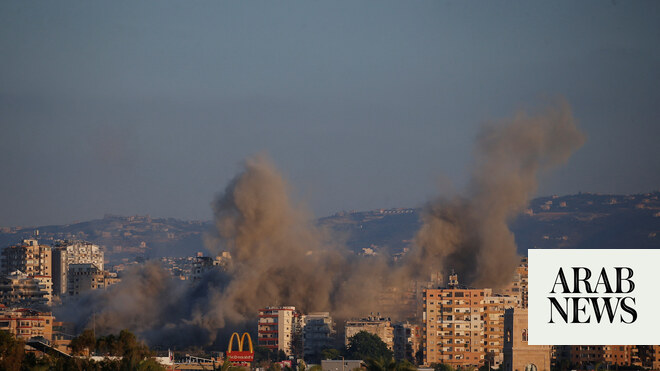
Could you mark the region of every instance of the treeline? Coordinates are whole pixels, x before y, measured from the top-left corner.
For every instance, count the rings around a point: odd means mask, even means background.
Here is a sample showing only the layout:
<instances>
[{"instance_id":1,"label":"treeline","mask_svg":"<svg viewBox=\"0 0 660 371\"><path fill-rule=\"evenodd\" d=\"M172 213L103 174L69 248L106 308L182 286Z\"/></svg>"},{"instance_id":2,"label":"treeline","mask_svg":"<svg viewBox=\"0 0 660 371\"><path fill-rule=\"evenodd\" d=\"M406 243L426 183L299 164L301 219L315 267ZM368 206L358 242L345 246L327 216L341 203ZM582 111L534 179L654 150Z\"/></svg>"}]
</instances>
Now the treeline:
<instances>
[{"instance_id":1,"label":"treeline","mask_svg":"<svg viewBox=\"0 0 660 371\"><path fill-rule=\"evenodd\" d=\"M123 330L117 335L110 335L96 338L91 330L85 330L81 335L73 339L69 346L72 351L72 357L50 355L46 354L38 358L34 352L26 352L24 342L14 337L10 332L0 331L0 371L41 371L49 370L64 371L68 370L81 371L165 371L164 367L155 360L152 353L146 345L138 340L129 330ZM106 357L101 361L97 362L85 357L94 353Z\"/></svg>"}]
</instances>

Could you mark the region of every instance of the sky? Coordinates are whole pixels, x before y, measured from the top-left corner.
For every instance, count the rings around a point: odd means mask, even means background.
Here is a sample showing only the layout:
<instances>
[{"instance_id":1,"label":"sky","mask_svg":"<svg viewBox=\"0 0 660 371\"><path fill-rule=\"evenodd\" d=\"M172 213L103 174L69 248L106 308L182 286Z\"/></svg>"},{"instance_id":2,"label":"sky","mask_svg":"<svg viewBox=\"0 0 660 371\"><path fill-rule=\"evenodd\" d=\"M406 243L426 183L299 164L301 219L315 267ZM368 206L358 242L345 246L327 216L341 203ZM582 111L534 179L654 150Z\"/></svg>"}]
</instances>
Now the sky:
<instances>
[{"instance_id":1,"label":"sky","mask_svg":"<svg viewBox=\"0 0 660 371\"><path fill-rule=\"evenodd\" d=\"M513 116L518 110L532 110L562 96L567 101L588 141L563 167L542 177L538 195L583 193L639 193L660 189L660 2L654 1L302 1L124 1L90 2L64 0L55 2L0 1L0 226L29 226L69 223L103 217L105 213L209 220L212 215L210 204L242 167L245 157L266 152L290 182L292 193L319 217L340 211L419 206L434 196L464 189L471 170L473 143L481 125Z\"/></svg>"}]
</instances>

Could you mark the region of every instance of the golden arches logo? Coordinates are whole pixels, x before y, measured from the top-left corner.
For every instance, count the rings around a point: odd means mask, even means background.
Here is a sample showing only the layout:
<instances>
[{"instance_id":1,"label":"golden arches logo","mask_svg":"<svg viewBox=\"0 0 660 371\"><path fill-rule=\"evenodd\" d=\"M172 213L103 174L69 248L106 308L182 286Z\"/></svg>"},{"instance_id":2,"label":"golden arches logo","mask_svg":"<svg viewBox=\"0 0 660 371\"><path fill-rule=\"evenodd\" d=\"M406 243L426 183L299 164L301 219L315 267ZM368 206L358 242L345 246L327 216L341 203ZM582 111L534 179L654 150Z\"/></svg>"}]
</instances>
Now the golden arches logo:
<instances>
[{"instance_id":1,"label":"golden arches logo","mask_svg":"<svg viewBox=\"0 0 660 371\"><path fill-rule=\"evenodd\" d=\"M228 349L228 353L232 352L232 348L234 336L235 336L238 343L238 351L241 352L243 351L243 346L245 343L245 338L247 337L248 342L249 346L249 352L254 353L253 346L250 335L246 331L240 338L238 333L234 332L230 338Z\"/></svg>"},{"instance_id":2,"label":"golden arches logo","mask_svg":"<svg viewBox=\"0 0 660 371\"><path fill-rule=\"evenodd\" d=\"M239 363L252 362L254 358L254 351L253 346L250 335L246 331L240 338L238 333L234 332L230 338L229 344L227 352L227 356L230 362ZM238 351L232 350L234 335L238 344ZM244 351L243 348L245 344L246 336L249 347L249 351Z\"/></svg>"}]
</instances>

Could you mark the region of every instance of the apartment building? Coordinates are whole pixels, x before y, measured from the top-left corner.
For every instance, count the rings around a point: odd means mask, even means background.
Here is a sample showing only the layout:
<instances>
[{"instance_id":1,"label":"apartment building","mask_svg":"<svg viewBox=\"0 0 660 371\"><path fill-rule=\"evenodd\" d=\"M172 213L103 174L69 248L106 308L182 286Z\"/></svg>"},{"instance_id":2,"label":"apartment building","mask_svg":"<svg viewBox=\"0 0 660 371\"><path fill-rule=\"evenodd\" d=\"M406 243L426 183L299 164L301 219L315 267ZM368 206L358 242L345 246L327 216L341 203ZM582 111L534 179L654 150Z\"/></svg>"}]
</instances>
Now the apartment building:
<instances>
[{"instance_id":1,"label":"apartment building","mask_svg":"<svg viewBox=\"0 0 660 371\"><path fill-rule=\"evenodd\" d=\"M299 329L299 314L293 306L279 306L277 307L267 307L259 310L258 317L258 345L269 349L273 351L282 351L288 356L293 354L293 344L295 331Z\"/></svg>"},{"instance_id":2,"label":"apartment building","mask_svg":"<svg viewBox=\"0 0 660 371\"><path fill-rule=\"evenodd\" d=\"M52 340L53 317L51 312L40 312L35 310L22 308L20 309L11 309L0 305L0 330L7 331L22 340L27 340L33 337L43 337L49 341Z\"/></svg>"},{"instance_id":3,"label":"apartment building","mask_svg":"<svg viewBox=\"0 0 660 371\"><path fill-rule=\"evenodd\" d=\"M329 312L314 312L301 316L303 351L304 360L309 363L319 363L321 360L321 353L323 349L331 348L334 340L335 330L333 320Z\"/></svg>"},{"instance_id":4,"label":"apartment building","mask_svg":"<svg viewBox=\"0 0 660 371\"><path fill-rule=\"evenodd\" d=\"M394 324L394 357L398 360L407 360L413 363L417 363L415 357L421 345L421 328L417 325L406 322L402 322Z\"/></svg>"},{"instance_id":5,"label":"apartment building","mask_svg":"<svg viewBox=\"0 0 660 371\"><path fill-rule=\"evenodd\" d=\"M4 248L1 254L2 269L2 273L6 275L13 273L11 272L19 271L29 276L39 275L40 276L51 276L51 250L50 246L44 245L40 245L36 239L24 239L22 243Z\"/></svg>"},{"instance_id":6,"label":"apartment building","mask_svg":"<svg viewBox=\"0 0 660 371\"><path fill-rule=\"evenodd\" d=\"M456 367L479 367L486 364L496 368L502 361L504 309L515 306L517 302L516 298L493 294L490 288L477 289L460 286L456 275L450 275L447 287L435 289L425 289L423 297L423 335L422 346L425 366L435 363L444 363Z\"/></svg>"},{"instance_id":7,"label":"apartment building","mask_svg":"<svg viewBox=\"0 0 660 371\"><path fill-rule=\"evenodd\" d=\"M71 264L68 266L67 285L67 295L72 296L76 296L89 290L104 289L113 284L120 282L116 274L101 270L94 264L89 263L83 264Z\"/></svg>"},{"instance_id":8,"label":"apartment building","mask_svg":"<svg viewBox=\"0 0 660 371\"><path fill-rule=\"evenodd\" d=\"M513 278L509 286L508 286L502 290L502 294L515 297L518 299L518 306L522 308L528 308L528 257L523 257L520 263L514 272Z\"/></svg>"},{"instance_id":9,"label":"apartment building","mask_svg":"<svg viewBox=\"0 0 660 371\"><path fill-rule=\"evenodd\" d=\"M4 275L0 277L0 304L7 306L32 306L49 305L52 301L52 284L50 276L30 276L19 271L15 271L10 274Z\"/></svg>"},{"instance_id":10,"label":"apartment building","mask_svg":"<svg viewBox=\"0 0 660 371\"><path fill-rule=\"evenodd\" d=\"M56 295L62 295L67 293L68 276L69 272L69 266L73 264L93 264L102 272L104 268L104 252L100 249L98 245L83 241L76 241L60 240L55 243L52 253L53 292Z\"/></svg>"}]
</instances>

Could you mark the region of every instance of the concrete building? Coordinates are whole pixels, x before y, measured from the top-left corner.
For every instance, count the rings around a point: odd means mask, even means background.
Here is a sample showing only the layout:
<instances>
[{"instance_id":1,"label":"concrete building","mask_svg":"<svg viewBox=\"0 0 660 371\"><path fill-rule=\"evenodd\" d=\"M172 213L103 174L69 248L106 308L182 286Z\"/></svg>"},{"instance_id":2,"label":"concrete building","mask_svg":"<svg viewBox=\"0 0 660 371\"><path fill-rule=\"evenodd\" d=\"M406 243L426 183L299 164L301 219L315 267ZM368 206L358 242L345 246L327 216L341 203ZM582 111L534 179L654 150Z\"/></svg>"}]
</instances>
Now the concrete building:
<instances>
[{"instance_id":1,"label":"concrete building","mask_svg":"<svg viewBox=\"0 0 660 371\"><path fill-rule=\"evenodd\" d=\"M640 357L639 351L642 346L622 345L575 345L571 346L559 346L555 347L555 361L558 365L567 363L576 368L582 369L599 364L606 366L642 366L642 360Z\"/></svg>"},{"instance_id":2,"label":"concrete building","mask_svg":"<svg viewBox=\"0 0 660 371\"><path fill-rule=\"evenodd\" d=\"M394 356L396 360L407 360L413 363L416 363L415 357L421 345L421 328L418 326L405 321L394 325Z\"/></svg>"},{"instance_id":3,"label":"concrete building","mask_svg":"<svg viewBox=\"0 0 660 371\"><path fill-rule=\"evenodd\" d=\"M22 309L10 309L3 306L0 309L0 330L7 331L22 340L27 340L31 338L40 336L50 341L52 340L52 335L53 317L51 312L40 312L35 310L20 308Z\"/></svg>"},{"instance_id":4,"label":"concrete building","mask_svg":"<svg viewBox=\"0 0 660 371\"><path fill-rule=\"evenodd\" d=\"M332 347L335 333L334 324L329 312L317 312L301 316L303 348L303 358L308 363L318 363L321 359L321 351Z\"/></svg>"},{"instance_id":5,"label":"concrete building","mask_svg":"<svg viewBox=\"0 0 660 371\"><path fill-rule=\"evenodd\" d=\"M40 245L36 239L24 239L22 243L4 248L1 254L2 268L2 273L6 275L16 271L22 272L29 276L51 276L51 250L50 246L44 245Z\"/></svg>"},{"instance_id":6,"label":"concrete building","mask_svg":"<svg viewBox=\"0 0 660 371\"><path fill-rule=\"evenodd\" d=\"M548 345L528 345L528 310L525 308L510 308L505 311L504 318L504 371L550 371L551 367L551 360L552 346Z\"/></svg>"},{"instance_id":7,"label":"concrete building","mask_svg":"<svg viewBox=\"0 0 660 371\"><path fill-rule=\"evenodd\" d=\"M225 269L231 262L231 254L225 251L220 254L214 258L210 257L205 257L198 253L193 264L192 273L190 279L194 281L200 280L203 275L208 271L214 269Z\"/></svg>"},{"instance_id":8,"label":"concrete building","mask_svg":"<svg viewBox=\"0 0 660 371\"><path fill-rule=\"evenodd\" d=\"M492 289L478 289L459 286L457 275L450 275L447 287L443 288L425 290L423 300L423 336L422 345L424 364L443 363L456 367L479 367L486 364L496 367L503 359L502 353L504 308L515 306L516 298L492 294Z\"/></svg>"},{"instance_id":9,"label":"concrete building","mask_svg":"<svg viewBox=\"0 0 660 371\"><path fill-rule=\"evenodd\" d=\"M30 276L19 271L15 271L10 274L1 276L0 279L0 304L7 306L38 306L51 304L52 300L52 284L50 276Z\"/></svg>"},{"instance_id":10,"label":"concrete building","mask_svg":"<svg viewBox=\"0 0 660 371\"><path fill-rule=\"evenodd\" d=\"M321 365L322 371L352 371L358 369L365 369L364 364L362 360L322 360Z\"/></svg>"},{"instance_id":11,"label":"concrete building","mask_svg":"<svg viewBox=\"0 0 660 371\"><path fill-rule=\"evenodd\" d=\"M269 349L273 351L282 351L288 356L293 354L292 348L295 330L299 327L299 314L293 306L280 306L278 307L268 307L259 310L258 319L258 345Z\"/></svg>"},{"instance_id":12,"label":"concrete building","mask_svg":"<svg viewBox=\"0 0 660 371\"><path fill-rule=\"evenodd\" d=\"M514 275L510 285L503 290L502 293L508 296L515 296L518 300L518 306L522 308L528 308L528 262L527 257L523 257L519 265L514 272Z\"/></svg>"},{"instance_id":13,"label":"concrete building","mask_svg":"<svg viewBox=\"0 0 660 371\"><path fill-rule=\"evenodd\" d=\"M68 266L67 285L67 295L72 296L76 296L89 290L104 289L113 284L120 282L116 274L101 270L92 263L86 263L82 264L71 264Z\"/></svg>"},{"instance_id":14,"label":"concrete building","mask_svg":"<svg viewBox=\"0 0 660 371\"><path fill-rule=\"evenodd\" d=\"M103 271L104 267L104 252L100 249L98 245L82 241L74 241L62 240L56 242L53 248L52 255L53 287L53 294L58 295L67 294L68 273L70 264L85 264L90 263L95 265L99 270Z\"/></svg>"},{"instance_id":15,"label":"concrete building","mask_svg":"<svg viewBox=\"0 0 660 371\"><path fill-rule=\"evenodd\" d=\"M347 321L345 327L345 345L348 346L350 338L360 332L363 331L379 336L382 341L387 344L388 348L393 351L394 349L394 328L390 319L391 318L381 317L378 313L375 317L372 313L369 317Z\"/></svg>"},{"instance_id":16,"label":"concrete building","mask_svg":"<svg viewBox=\"0 0 660 371\"><path fill-rule=\"evenodd\" d=\"M517 307L520 303L519 297L494 294L489 295L484 298L484 342L485 362L492 367L498 367L503 363L504 359L503 349L504 343L504 334L505 310Z\"/></svg>"}]
</instances>

